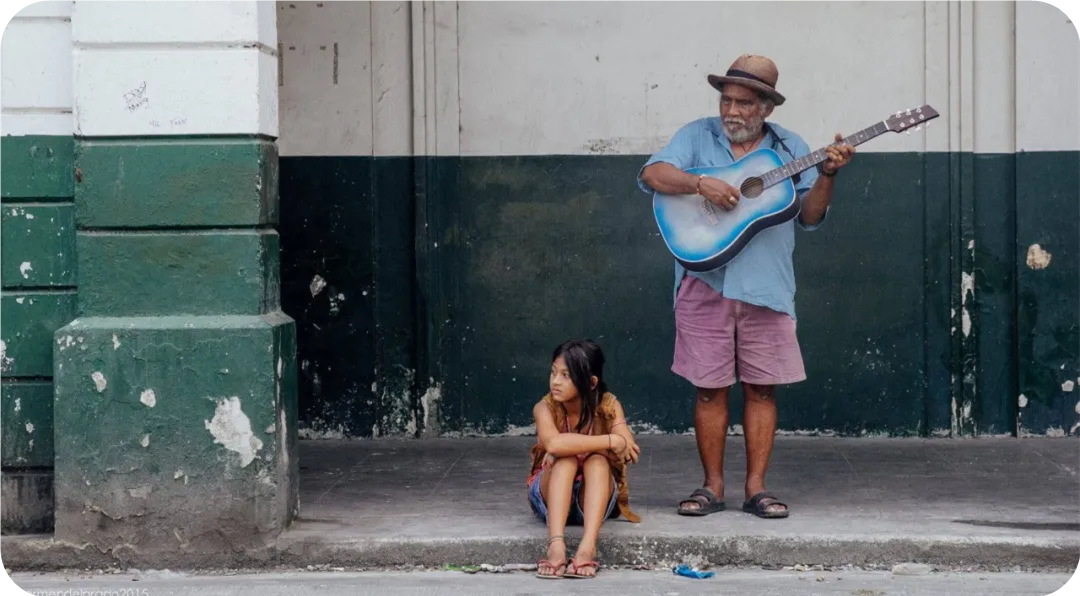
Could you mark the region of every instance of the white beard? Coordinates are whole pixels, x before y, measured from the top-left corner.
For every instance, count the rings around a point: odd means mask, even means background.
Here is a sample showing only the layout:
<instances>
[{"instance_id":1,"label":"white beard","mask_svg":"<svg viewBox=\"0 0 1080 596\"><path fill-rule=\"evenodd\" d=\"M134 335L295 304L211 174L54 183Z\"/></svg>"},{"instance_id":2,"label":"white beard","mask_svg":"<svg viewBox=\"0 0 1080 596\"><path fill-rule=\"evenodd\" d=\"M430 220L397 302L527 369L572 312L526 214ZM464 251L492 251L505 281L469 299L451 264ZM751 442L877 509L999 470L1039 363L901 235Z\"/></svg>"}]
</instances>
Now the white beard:
<instances>
[{"instance_id":1,"label":"white beard","mask_svg":"<svg viewBox=\"0 0 1080 596\"><path fill-rule=\"evenodd\" d=\"M748 120L733 118L730 124L727 120L723 124L723 129L726 135L731 142L740 143L746 143L755 140L760 137L763 129L764 121L764 117L755 117Z\"/></svg>"}]
</instances>

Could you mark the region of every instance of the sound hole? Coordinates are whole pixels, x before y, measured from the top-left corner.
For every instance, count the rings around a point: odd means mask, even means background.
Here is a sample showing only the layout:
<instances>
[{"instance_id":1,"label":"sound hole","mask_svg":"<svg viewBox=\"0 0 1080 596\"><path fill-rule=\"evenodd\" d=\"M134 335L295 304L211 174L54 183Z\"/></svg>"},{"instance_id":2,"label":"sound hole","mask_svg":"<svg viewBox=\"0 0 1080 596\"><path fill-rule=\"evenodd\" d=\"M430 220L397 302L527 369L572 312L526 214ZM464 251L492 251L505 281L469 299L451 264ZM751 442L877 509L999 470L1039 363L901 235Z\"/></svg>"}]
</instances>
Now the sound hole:
<instances>
[{"instance_id":1,"label":"sound hole","mask_svg":"<svg viewBox=\"0 0 1080 596\"><path fill-rule=\"evenodd\" d=\"M740 194L747 198L758 198L763 192L764 188L764 184L760 177L750 177L743 182L740 188Z\"/></svg>"}]
</instances>

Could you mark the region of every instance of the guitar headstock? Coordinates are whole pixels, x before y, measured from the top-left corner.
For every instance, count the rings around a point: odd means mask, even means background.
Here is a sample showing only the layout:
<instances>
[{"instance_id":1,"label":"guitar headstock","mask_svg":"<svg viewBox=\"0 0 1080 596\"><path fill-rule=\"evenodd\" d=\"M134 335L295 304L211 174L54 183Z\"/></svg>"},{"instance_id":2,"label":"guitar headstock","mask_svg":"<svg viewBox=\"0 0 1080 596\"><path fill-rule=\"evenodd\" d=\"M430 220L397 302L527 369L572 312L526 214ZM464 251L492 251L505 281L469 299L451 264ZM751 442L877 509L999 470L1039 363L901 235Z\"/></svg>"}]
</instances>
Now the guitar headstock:
<instances>
[{"instance_id":1,"label":"guitar headstock","mask_svg":"<svg viewBox=\"0 0 1080 596\"><path fill-rule=\"evenodd\" d=\"M939 116L939 113L929 105L923 105L919 107L900 111L885 120L886 127L891 131L896 133L905 132L910 132L918 129L927 122Z\"/></svg>"}]
</instances>

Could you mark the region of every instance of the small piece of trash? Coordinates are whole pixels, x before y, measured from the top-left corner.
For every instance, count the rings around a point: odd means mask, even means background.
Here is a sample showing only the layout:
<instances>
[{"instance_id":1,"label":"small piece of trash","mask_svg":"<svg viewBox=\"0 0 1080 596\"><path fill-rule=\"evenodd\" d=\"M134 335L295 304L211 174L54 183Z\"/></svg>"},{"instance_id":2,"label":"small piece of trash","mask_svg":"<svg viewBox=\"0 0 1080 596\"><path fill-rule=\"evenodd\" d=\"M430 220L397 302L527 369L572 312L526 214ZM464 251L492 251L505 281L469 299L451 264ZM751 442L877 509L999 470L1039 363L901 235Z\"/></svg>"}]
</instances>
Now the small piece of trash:
<instances>
[{"instance_id":1,"label":"small piece of trash","mask_svg":"<svg viewBox=\"0 0 1080 596\"><path fill-rule=\"evenodd\" d=\"M932 570L931 565L908 563L902 563L894 566L891 572L895 575L928 575Z\"/></svg>"},{"instance_id":2,"label":"small piece of trash","mask_svg":"<svg viewBox=\"0 0 1080 596\"><path fill-rule=\"evenodd\" d=\"M712 571L704 572L693 569L683 563L673 568L673 573L678 575L695 579L705 579L713 577L716 574Z\"/></svg>"},{"instance_id":3,"label":"small piece of trash","mask_svg":"<svg viewBox=\"0 0 1080 596\"><path fill-rule=\"evenodd\" d=\"M809 566L801 564L796 564L792 569L796 571L803 572L810 570Z\"/></svg>"}]
</instances>

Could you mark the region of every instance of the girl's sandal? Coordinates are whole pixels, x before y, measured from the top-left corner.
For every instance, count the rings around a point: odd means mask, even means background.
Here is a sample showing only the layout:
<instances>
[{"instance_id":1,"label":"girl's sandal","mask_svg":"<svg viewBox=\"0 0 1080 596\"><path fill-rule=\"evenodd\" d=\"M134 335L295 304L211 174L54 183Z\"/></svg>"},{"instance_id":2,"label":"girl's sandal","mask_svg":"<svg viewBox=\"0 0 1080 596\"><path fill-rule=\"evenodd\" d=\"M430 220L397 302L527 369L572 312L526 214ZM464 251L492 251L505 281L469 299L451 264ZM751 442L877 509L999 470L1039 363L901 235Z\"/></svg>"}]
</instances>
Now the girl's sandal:
<instances>
[{"instance_id":1,"label":"girl's sandal","mask_svg":"<svg viewBox=\"0 0 1080 596\"><path fill-rule=\"evenodd\" d=\"M579 564L572 559L569 560L569 570L563 574L563 577L575 579L591 579L595 578L600 569L600 565L597 561L592 561ZM591 567L595 570L592 575L583 575L578 573L577 571L582 568L588 568Z\"/></svg>"},{"instance_id":2,"label":"girl's sandal","mask_svg":"<svg viewBox=\"0 0 1080 596\"><path fill-rule=\"evenodd\" d=\"M564 575L568 563L565 559L557 563L549 561L545 559L540 559L537 564L538 568L535 577L542 579L562 579ZM541 574L539 570L541 566L547 566L554 570L552 574L548 575ZM548 539L549 546L557 540L563 540L563 536L555 536Z\"/></svg>"}]
</instances>

